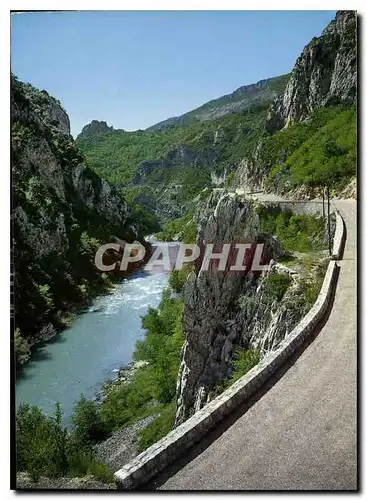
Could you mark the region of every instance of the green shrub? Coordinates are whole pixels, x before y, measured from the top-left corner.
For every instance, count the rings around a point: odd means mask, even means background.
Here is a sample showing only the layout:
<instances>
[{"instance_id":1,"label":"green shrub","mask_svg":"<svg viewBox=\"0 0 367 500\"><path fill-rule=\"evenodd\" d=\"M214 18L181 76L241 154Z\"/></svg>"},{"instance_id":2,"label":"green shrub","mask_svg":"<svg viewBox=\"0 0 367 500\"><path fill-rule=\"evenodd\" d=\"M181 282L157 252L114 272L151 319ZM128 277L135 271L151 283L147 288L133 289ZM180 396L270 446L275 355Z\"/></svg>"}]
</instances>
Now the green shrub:
<instances>
[{"instance_id":1,"label":"green shrub","mask_svg":"<svg viewBox=\"0 0 367 500\"><path fill-rule=\"evenodd\" d=\"M285 250L290 251L306 252L324 249L323 241L325 225L325 221L322 217L318 217L314 215L304 214L300 215L296 214L291 216L285 225L279 215L277 221L277 228L276 233L283 244Z\"/></svg>"},{"instance_id":2,"label":"green shrub","mask_svg":"<svg viewBox=\"0 0 367 500\"><path fill-rule=\"evenodd\" d=\"M16 417L16 450L17 470L22 471L28 471L34 481L37 481L41 475L45 476L54 477L65 475L68 471L67 453L68 437L66 430L61 427L61 410L58 404L56 408L56 412L54 417L49 417L43 414L39 408L35 406L31 407L27 404L19 406Z\"/></svg>"},{"instance_id":3,"label":"green shrub","mask_svg":"<svg viewBox=\"0 0 367 500\"><path fill-rule=\"evenodd\" d=\"M107 392L106 396L101 405L100 409L102 421L106 423L109 428L117 429L130 424L139 419L149 415L151 406L153 399L154 388L153 381L151 377L152 371L150 367L144 367L135 374L131 383L127 384L123 383L113 385L111 389Z\"/></svg>"},{"instance_id":4,"label":"green shrub","mask_svg":"<svg viewBox=\"0 0 367 500\"><path fill-rule=\"evenodd\" d=\"M170 403L163 407L160 412L159 416L157 417L143 429L139 432L139 450L140 452L144 450L169 433L173 429L174 421L175 421L176 407L175 403Z\"/></svg>"},{"instance_id":5,"label":"green shrub","mask_svg":"<svg viewBox=\"0 0 367 500\"><path fill-rule=\"evenodd\" d=\"M85 255L91 258L94 258L95 253L97 249L101 246L101 242L97 239L91 236L85 231L84 230L81 234L80 239L80 249L82 255Z\"/></svg>"},{"instance_id":6,"label":"green shrub","mask_svg":"<svg viewBox=\"0 0 367 500\"><path fill-rule=\"evenodd\" d=\"M104 439L108 436L110 430L105 422L102 421L98 407L96 403L85 398L82 394L74 408L74 412L71 418L71 421L74 427L74 434L76 441L82 445L91 445Z\"/></svg>"},{"instance_id":7,"label":"green shrub","mask_svg":"<svg viewBox=\"0 0 367 500\"><path fill-rule=\"evenodd\" d=\"M70 432L61 425L62 415L60 404L56 405L55 415L51 417L47 416L36 406L30 407L27 403L18 407L16 418L16 451L17 471L27 471L36 483L40 477L80 476L91 474L105 483L111 483L113 479L110 469L94 458L89 438L83 441L83 436L75 429Z\"/></svg>"},{"instance_id":8,"label":"green shrub","mask_svg":"<svg viewBox=\"0 0 367 500\"><path fill-rule=\"evenodd\" d=\"M178 234L180 237L179 239L185 243L195 243L196 239L197 228L196 225L192 219L193 215L192 212L188 212L185 216L172 220L166 223L162 231L156 234L157 238L162 241L172 241Z\"/></svg>"},{"instance_id":9,"label":"green shrub","mask_svg":"<svg viewBox=\"0 0 367 500\"><path fill-rule=\"evenodd\" d=\"M290 284L292 280L288 274L269 274L264 280L265 294L271 299L273 299L279 302L281 301Z\"/></svg>"},{"instance_id":10,"label":"green shrub","mask_svg":"<svg viewBox=\"0 0 367 500\"><path fill-rule=\"evenodd\" d=\"M173 270L170 275L169 280L169 285L174 291L178 293L182 293L185 284L188 276L192 270L192 266L186 264L182 266L182 269L178 270Z\"/></svg>"},{"instance_id":11,"label":"green shrub","mask_svg":"<svg viewBox=\"0 0 367 500\"><path fill-rule=\"evenodd\" d=\"M254 350L239 348L235 353L233 359L233 363L234 369L230 379L230 385L247 373L248 371L259 363L260 358L260 354L258 350Z\"/></svg>"},{"instance_id":12,"label":"green shrub","mask_svg":"<svg viewBox=\"0 0 367 500\"><path fill-rule=\"evenodd\" d=\"M288 252L296 251L305 253L320 250L326 248L324 242L325 219L317 215L305 214L293 214L291 210L286 210L282 211L274 207L268 207L262 206L258 208L258 212L260 219L260 227L262 232L272 234L278 238L284 250Z\"/></svg>"},{"instance_id":13,"label":"green shrub","mask_svg":"<svg viewBox=\"0 0 367 500\"><path fill-rule=\"evenodd\" d=\"M53 297L48 284L43 284L45 285L38 285L38 290L40 295L44 301L48 309L52 309L54 305Z\"/></svg>"},{"instance_id":14,"label":"green shrub","mask_svg":"<svg viewBox=\"0 0 367 500\"><path fill-rule=\"evenodd\" d=\"M31 353L29 345L26 339L25 339L21 336L20 329L16 328L14 332L14 344L15 356L17 365L21 365L25 363L29 360Z\"/></svg>"},{"instance_id":15,"label":"green shrub","mask_svg":"<svg viewBox=\"0 0 367 500\"><path fill-rule=\"evenodd\" d=\"M137 342L134 357L135 361L145 361L149 364L136 371L130 383L114 385L107 393L106 397L101 405L101 419L113 428L118 428L145 417L157 411L156 402L163 404L171 403L175 396L176 384L180 361L180 353L184 340L181 320L182 316L183 302L182 298L172 298L168 288L163 294L161 302L158 309L149 308L148 312L143 318L142 323L147 332L143 340Z\"/></svg>"},{"instance_id":16,"label":"green shrub","mask_svg":"<svg viewBox=\"0 0 367 500\"><path fill-rule=\"evenodd\" d=\"M251 369L259 363L260 359L260 352L256 350L242 348L238 348L233 356L232 363L232 371L231 376L227 379L221 382L216 386L215 391L215 395L218 395L238 380L243 376Z\"/></svg>"},{"instance_id":17,"label":"green shrub","mask_svg":"<svg viewBox=\"0 0 367 500\"><path fill-rule=\"evenodd\" d=\"M302 278L300 281L301 292L300 294L303 298L307 309L311 308L317 299L323 283L324 277L328 263L328 258L320 262L315 262L314 258L311 255L309 258L303 260L303 273Z\"/></svg>"},{"instance_id":18,"label":"green shrub","mask_svg":"<svg viewBox=\"0 0 367 500\"><path fill-rule=\"evenodd\" d=\"M114 484L113 471L107 466L103 463L91 457L91 458L87 473L93 476L100 481L105 484Z\"/></svg>"},{"instance_id":19,"label":"green shrub","mask_svg":"<svg viewBox=\"0 0 367 500\"><path fill-rule=\"evenodd\" d=\"M227 175L226 180L226 184L227 186L231 186L234 179L234 174L235 173L231 172Z\"/></svg>"}]
</instances>

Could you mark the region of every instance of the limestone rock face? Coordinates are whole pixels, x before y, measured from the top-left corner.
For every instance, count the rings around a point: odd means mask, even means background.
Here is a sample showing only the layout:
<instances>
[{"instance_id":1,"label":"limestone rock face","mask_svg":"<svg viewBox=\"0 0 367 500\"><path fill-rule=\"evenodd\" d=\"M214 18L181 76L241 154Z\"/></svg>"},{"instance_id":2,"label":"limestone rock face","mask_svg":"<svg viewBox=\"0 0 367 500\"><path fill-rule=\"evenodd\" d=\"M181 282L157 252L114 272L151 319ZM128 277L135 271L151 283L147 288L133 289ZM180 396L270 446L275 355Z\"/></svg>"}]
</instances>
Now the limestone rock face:
<instances>
[{"instance_id":1,"label":"limestone rock face","mask_svg":"<svg viewBox=\"0 0 367 500\"><path fill-rule=\"evenodd\" d=\"M177 387L178 405L176 424L180 423L203 405L210 389L228 374L232 354L235 347L239 345L243 334L241 325L236 321L239 311L236 301L253 282L257 282L258 276L251 272L246 276L229 270L229 263L224 271L219 271L213 261L207 272L201 269L191 273L185 286L184 297L183 329L186 336ZM197 243L200 245L211 242L218 245L234 242L255 244L259 242L264 243L263 254L266 262L279 255L280 250L276 239L259 234L259 218L251 201L241 201L234 195L228 194L220 198L213 212L201 222Z\"/></svg>"},{"instance_id":2,"label":"limestone rock face","mask_svg":"<svg viewBox=\"0 0 367 500\"><path fill-rule=\"evenodd\" d=\"M137 231L131 222L130 211L125 201L118 191L84 164L84 159L75 146L70 131L69 118L59 102L44 91L39 90L12 77L12 163L14 256L15 278L16 321L23 335L29 338L30 344L36 339L49 338L55 330L56 323L53 307L62 309L66 305L68 295L78 300L78 286L87 278L92 282L99 277L93 271L87 258L77 255L84 251L81 246L81 236L84 231L90 237L100 234L113 234L121 238L127 235L137 237Z\"/></svg>"},{"instance_id":3,"label":"limestone rock face","mask_svg":"<svg viewBox=\"0 0 367 500\"><path fill-rule=\"evenodd\" d=\"M306 46L296 62L283 95L279 96L270 107L266 129L271 133L282 128L292 122L305 119L314 109L336 103L352 104L356 98L357 78L356 30L356 11L338 11L334 20L325 28L320 37L312 39L310 43Z\"/></svg>"}]
</instances>

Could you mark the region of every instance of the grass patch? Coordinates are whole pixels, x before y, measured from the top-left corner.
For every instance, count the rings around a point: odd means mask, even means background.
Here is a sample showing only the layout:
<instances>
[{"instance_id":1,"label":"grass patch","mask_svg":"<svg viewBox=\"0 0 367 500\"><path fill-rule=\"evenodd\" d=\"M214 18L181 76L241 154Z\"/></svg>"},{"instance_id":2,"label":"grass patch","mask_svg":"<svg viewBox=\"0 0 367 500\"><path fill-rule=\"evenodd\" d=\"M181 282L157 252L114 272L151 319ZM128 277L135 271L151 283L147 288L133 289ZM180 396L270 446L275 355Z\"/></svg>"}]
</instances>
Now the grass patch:
<instances>
[{"instance_id":1,"label":"grass patch","mask_svg":"<svg viewBox=\"0 0 367 500\"><path fill-rule=\"evenodd\" d=\"M176 411L176 404L172 402L166 405L161 408L159 416L156 418L143 429L139 432L139 452L143 451L160 439L168 434L172 430L174 423Z\"/></svg>"},{"instance_id":2,"label":"grass patch","mask_svg":"<svg viewBox=\"0 0 367 500\"><path fill-rule=\"evenodd\" d=\"M269 274L264 280L264 287L266 295L270 298L276 300L274 301L280 302L282 299L292 281L291 277L287 274Z\"/></svg>"},{"instance_id":3,"label":"grass patch","mask_svg":"<svg viewBox=\"0 0 367 500\"><path fill-rule=\"evenodd\" d=\"M215 396L220 394L243 376L251 369L259 363L260 359L260 353L258 350L254 350L242 348L239 348L234 354L232 362L232 371L231 376L227 379L219 383L216 387L214 392Z\"/></svg>"}]
</instances>

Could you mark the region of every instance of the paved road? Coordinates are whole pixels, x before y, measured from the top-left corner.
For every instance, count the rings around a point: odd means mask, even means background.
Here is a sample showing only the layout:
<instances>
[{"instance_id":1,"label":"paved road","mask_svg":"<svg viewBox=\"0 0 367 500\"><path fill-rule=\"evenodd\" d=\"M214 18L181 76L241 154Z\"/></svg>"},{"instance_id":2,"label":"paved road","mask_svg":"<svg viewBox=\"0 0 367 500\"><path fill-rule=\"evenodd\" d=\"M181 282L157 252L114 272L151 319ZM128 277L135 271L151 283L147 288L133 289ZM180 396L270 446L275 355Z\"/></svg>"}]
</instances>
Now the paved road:
<instances>
[{"instance_id":1,"label":"paved road","mask_svg":"<svg viewBox=\"0 0 367 500\"><path fill-rule=\"evenodd\" d=\"M158 476L152 486L172 490L303 490L307 489L322 490L354 490L357 486L356 388L357 384L356 299L356 203L352 201L335 201L334 203L341 212L347 226L347 238L343 261L340 262L340 274L333 307L326 322L316 338L271 388L203 451L167 479L167 470L164 481Z\"/></svg>"}]
</instances>

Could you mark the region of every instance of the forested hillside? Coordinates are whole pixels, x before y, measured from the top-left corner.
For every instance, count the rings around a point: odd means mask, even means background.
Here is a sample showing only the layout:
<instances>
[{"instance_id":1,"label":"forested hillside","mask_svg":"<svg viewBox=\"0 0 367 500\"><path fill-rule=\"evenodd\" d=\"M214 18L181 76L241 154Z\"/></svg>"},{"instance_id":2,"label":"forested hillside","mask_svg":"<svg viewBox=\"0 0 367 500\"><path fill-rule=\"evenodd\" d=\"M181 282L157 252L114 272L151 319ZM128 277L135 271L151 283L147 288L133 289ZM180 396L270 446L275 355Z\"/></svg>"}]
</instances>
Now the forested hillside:
<instances>
[{"instance_id":1,"label":"forested hillside","mask_svg":"<svg viewBox=\"0 0 367 500\"><path fill-rule=\"evenodd\" d=\"M273 135L261 152L263 161L270 167L270 172L265 185L280 192L286 192L299 186L306 185L310 187L325 186L330 182L336 192L342 190L356 171L357 159L356 108L355 105L347 108L335 107L320 109L313 112L308 121L296 124ZM281 156L286 151L286 161L282 160Z\"/></svg>"},{"instance_id":2,"label":"forested hillside","mask_svg":"<svg viewBox=\"0 0 367 500\"><path fill-rule=\"evenodd\" d=\"M137 199L163 216L175 217L184 214L186 205L205 187L224 182L227 176L244 156L251 153L262 134L270 101L266 101L261 104L252 106L241 112L225 116L221 119L179 127L174 126L155 132L144 131L130 132L117 131L79 136L76 141L77 146L83 151L90 165L98 172L112 183L133 192Z\"/></svg>"}]
</instances>

